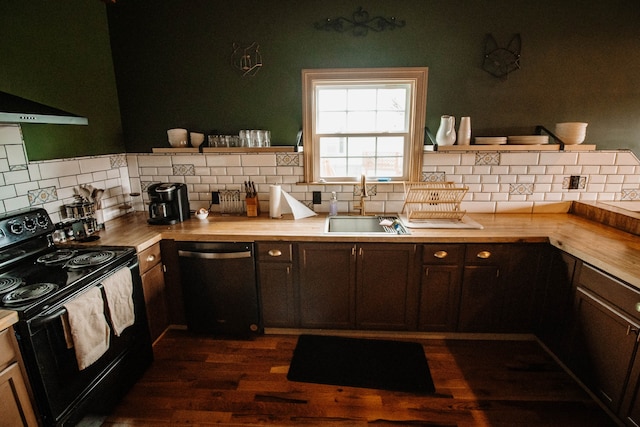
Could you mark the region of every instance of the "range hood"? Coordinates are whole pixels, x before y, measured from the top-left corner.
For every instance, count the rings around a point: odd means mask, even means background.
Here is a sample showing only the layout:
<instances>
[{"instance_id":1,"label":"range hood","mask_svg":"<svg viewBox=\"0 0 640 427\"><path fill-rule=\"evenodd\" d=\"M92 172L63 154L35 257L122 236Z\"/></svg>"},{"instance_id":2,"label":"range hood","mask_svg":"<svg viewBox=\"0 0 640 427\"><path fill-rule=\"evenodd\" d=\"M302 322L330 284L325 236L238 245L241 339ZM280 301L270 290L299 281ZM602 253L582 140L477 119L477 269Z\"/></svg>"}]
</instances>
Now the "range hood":
<instances>
[{"instance_id":1,"label":"range hood","mask_svg":"<svg viewBox=\"0 0 640 427\"><path fill-rule=\"evenodd\" d=\"M0 91L0 123L29 123L52 124L83 125L88 125L88 118L80 116L51 107L42 104Z\"/></svg>"}]
</instances>

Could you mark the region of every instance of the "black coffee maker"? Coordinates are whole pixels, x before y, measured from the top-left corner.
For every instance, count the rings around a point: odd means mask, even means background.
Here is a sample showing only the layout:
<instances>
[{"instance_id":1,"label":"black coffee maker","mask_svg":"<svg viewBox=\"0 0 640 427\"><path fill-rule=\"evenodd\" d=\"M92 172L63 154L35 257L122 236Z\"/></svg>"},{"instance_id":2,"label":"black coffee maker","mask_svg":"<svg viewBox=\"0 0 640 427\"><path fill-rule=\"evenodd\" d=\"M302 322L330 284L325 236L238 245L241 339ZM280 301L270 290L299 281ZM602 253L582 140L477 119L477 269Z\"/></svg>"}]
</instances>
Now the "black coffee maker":
<instances>
[{"instance_id":1,"label":"black coffee maker","mask_svg":"<svg viewBox=\"0 0 640 427\"><path fill-rule=\"evenodd\" d=\"M157 183L149 186L148 191L150 201L148 222L151 224L174 224L189 219L190 213L187 188L185 184L179 183Z\"/></svg>"}]
</instances>

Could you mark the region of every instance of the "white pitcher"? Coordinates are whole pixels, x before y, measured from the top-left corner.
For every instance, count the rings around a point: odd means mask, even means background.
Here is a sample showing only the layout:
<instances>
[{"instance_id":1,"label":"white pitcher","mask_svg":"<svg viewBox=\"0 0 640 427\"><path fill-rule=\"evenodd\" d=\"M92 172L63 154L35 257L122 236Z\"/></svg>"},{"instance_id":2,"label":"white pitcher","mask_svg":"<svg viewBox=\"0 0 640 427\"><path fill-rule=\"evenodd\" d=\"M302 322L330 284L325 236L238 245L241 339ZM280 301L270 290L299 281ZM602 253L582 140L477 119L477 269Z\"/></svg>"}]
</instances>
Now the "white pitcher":
<instances>
[{"instance_id":1,"label":"white pitcher","mask_svg":"<svg viewBox=\"0 0 640 427\"><path fill-rule=\"evenodd\" d=\"M453 145L456 141L455 120L455 116L443 115L441 118L440 126L437 132L436 137L436 141L438 145L447 146Z\"/></svg>"}]
</instances>

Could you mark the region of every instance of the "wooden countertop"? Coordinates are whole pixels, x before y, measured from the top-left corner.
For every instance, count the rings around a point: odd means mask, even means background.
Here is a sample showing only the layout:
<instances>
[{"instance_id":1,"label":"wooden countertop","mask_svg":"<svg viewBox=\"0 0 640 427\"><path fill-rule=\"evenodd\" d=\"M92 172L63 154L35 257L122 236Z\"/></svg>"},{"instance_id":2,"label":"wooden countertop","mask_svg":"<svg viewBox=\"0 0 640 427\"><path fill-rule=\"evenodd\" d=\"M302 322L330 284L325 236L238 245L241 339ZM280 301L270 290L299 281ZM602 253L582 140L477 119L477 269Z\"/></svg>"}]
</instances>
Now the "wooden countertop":
<instances>
[{"instance_id":1,"label":"wooden countertop","mask_svg":"<svg viewBox=\"0 0 640 427\"><path fill-rule=\"evenodd\" d=\"M349 236L324 234L323 229L326 216L322 215L296 220L289 214L280 219L272 219L265 215L258 217L210 215L206 220L193 219L174 225L148 225L146 212L130 213L106 223L106 228L99 233L100 239L86 245L100 245L133 246L139 252L164 239L172 239L180 241L304 241L347 242L458 243L525 243L548 242L562 250L640 289L640 236L606 224L611 222L597 220L603 216L600 210L608 207L595 204L586 204L575 210L578 214L567 213L553 214L466 214L482 225L485 229L411 229L411 235ZM593 214L595 208L598 215Z\"/></svg>"}]
</instances>

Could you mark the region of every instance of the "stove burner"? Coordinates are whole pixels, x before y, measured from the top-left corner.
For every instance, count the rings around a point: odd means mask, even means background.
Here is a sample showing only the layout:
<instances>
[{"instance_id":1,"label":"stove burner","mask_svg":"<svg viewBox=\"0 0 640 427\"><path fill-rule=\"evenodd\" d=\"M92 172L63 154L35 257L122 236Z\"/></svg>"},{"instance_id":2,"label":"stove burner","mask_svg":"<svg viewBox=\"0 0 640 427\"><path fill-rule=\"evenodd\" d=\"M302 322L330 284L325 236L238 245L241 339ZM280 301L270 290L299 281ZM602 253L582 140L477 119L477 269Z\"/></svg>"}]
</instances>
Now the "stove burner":
<instances>
[{"instance_id":1,"label":"stove burner","mask_svg":"<svg viewBox=\"0 0 640 427\"><path fill-rule=\"evenodd\" d=\"M55 291L58 287L56 284L48 283L37 283L27 286L21 287L6 294L2 299L3 303L8 305L21 303L39 298L51 292Z\"/></svg>"},{"instance_id":2,"label":"stove burner","mask_svg":"<svg viewBox=\"0 0 640 427\"><path fill-rule=\"evenodd\" d=\"M0 277L0 293L4 293L13 290L19 286L25 283L23 279L17 277L7 276L5 277Z\"/></svg>"},{"instance_id":3,"label":"stove burner","mask_svg":"<svg viewBox=\"0 0 640 427\"><path fill-rule=\"evenodd\" d=\"M41 256L37 260L37 262L47 265L65 261L72 258L76 252L69 249L59 249L57 250Z\"/></svg>"},{"instance_id":4,"label":"stove burner","mask_svg":"<svg viewBox=\"0 0 640 427\"><path fill-rule=\"evenodd\" d=\"M67 265L73 268L79 268L99 265L104 263L110 260L115 257L115 252L111 251L102 251L98 252L91 252L84 254L79 255L71 259Z\"/></svg>"}]
</instances>

